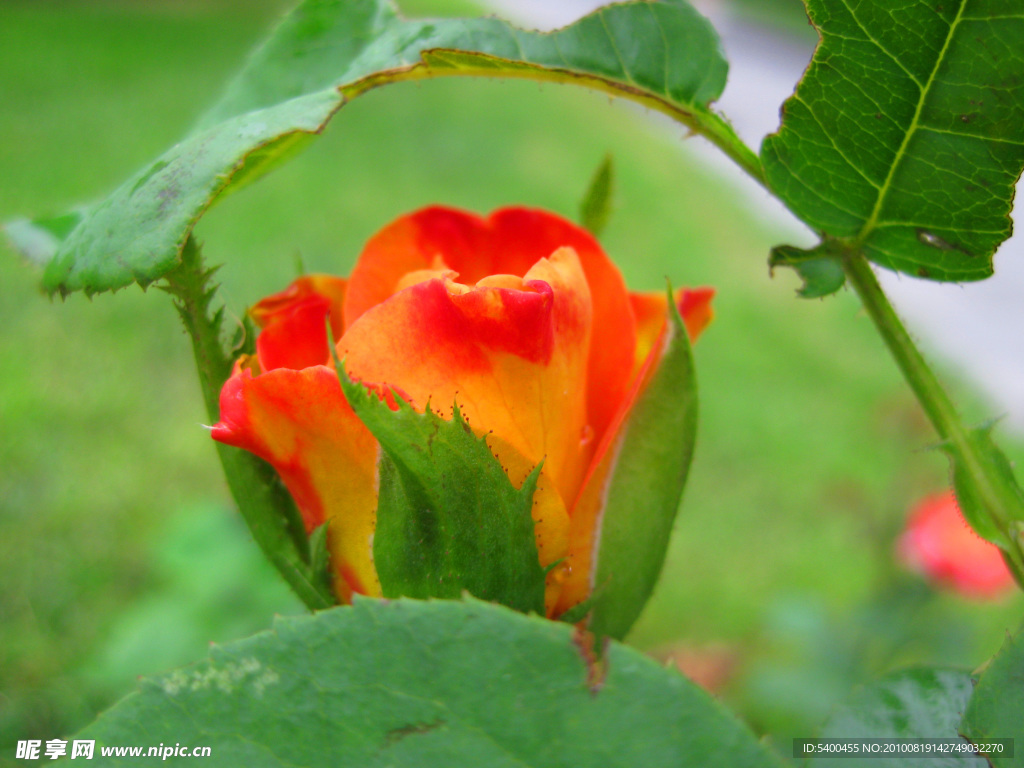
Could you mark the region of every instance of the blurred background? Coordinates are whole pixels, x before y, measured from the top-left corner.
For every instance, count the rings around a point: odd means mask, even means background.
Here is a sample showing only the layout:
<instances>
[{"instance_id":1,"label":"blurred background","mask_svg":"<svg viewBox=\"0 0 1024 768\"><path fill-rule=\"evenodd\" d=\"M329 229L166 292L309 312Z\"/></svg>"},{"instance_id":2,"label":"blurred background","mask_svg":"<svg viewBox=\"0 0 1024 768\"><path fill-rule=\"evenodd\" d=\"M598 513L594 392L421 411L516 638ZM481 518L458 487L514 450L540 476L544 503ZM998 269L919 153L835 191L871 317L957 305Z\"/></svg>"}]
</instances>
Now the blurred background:
<instances>
[{"instance_id":1,"label":"blurred background","mask_svg":"<svg viewBox=\"0 0 1024 768\"><path fill-rule=\"evenodd\" d=\"M219 204L196 230L210 262L223 262L221 295L231 316L293 279L298 255L308 270L347 274L364 240L398 214L435 201L483 212L508 204L540 205L574 219L589 178L608 152L617 164L614 214L602 241L634 290L659 290L668 275L676 284L717 286L716 320L696 348L703 411L698 450L663 580L629 642L686 668L788 752L790 736L808 736L851 687L901 665L929 663L974 667L986 660L1020 621L1024 600L1015 594L979 603L936 588L894 561L894 544L911 506L946 484L947 468L928 425L852 293L817 301L797 300L793 274L767 275L767 250L779 242L809 243L809 236L751 183L724 169L711 147L637 109L575 88L511 81L442 80L377 89L342 109L322 138L294 162ZM134 686L135 679L201 658L210 643L233 640L269 626L273 616L303 610L259 554L232 507L207 432L189 344L168 298L156 289L53 301L40 294L37 273L0 242L0 764L11 757L17 739L66 737ZM0 5L0 220L53 213L103 195L183 135L290 2L286 0L1 0ZM794 85L816 42L798 0L737 1L701 4L726 31L726 48L742 57L721 106L753 146L777 123L777 106ZM969 367L957 362L942 372L972 422L1006 411L1006 401L989 402L991 387L959 378ZM467 0L408 0L399 3L408 15L470 15L495 9ZM537 16L544 3L507 1L496 10L539 25L568 20ZM775 91L744 76L748 71L777 72ZM1011 457L1024 457L1021 441L1002 430ZM920 325L926 339L950 336Z\"/></svg>"}]
</instances>

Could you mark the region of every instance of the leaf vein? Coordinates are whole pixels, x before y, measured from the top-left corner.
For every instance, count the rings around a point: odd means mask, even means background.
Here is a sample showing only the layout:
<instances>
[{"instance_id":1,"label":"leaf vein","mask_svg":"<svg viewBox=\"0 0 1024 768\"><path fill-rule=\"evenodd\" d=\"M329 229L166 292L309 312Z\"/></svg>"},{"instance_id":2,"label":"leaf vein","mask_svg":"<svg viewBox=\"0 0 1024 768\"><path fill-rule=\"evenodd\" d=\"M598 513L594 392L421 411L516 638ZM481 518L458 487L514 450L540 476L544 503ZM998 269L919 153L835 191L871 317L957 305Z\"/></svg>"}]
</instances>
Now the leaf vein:
<instances>
[{"instance_id":1,"label":"leaf vein","mask_svg":"<svg viewBox=\"0 0 1024 768\"><path fill-rule=\"evenodd\" d=\"M520 30L514 27L509 28L510 35L516 46L519 58L524 62L533 63L527 56L523 47L519 36L520 34Z\"/></svg>"},{"instance_id":2,"label":"leaf vein","mask_svg":"<svg viewBox=\"0 0 1024 768\"><path fill-rule=\"evenodd\" d=\"M904 228L916 228L928 230L937 229L948 229L949 222L939 223L926 223L902 221L894 221L881 221L876 225L876 229L891 228L899 227ZM968 229L960 227L960 231L976 234L1006 235L1006 230L995 230L971 228Z\"/></svg>"},{"instance_id":3,"label":"leaf vein","mask_svg":"<svg viewBox=\"0 0 1024 768\"><path fill-rule=\"evenodd\" d=\"M663 81L665 85L665 95L668 96L670 91L669 55L670 47L664 28L655 12L653 4L648 3L647 7L655 24L658 29L663 41Z\"/></svg>"},{"instance_id":4,"label":"leaf vein","mask_svg":"<svg viewBox=\"0 0 1024 768\"><path fill-rule=\"evenodd\" d=\"M869 177L866 174L853 160L848 157L844 151L838 145L831 132L827 130L815 112L811 104L796 93L794 99L804 104L809 114L821 130L822 134L828 141L828 142L845 163L871 186L876 189L880 189L880 185Z\"/></svg>"},{"instance_id":5,"label":"leaf vein","mask_svg":"<svg viewBox=\"0 0 1024 768\"><path fill-rule=\"evenodd\" d=\"M960 137L977 139L985 141L1008 144L1012 146L1019 146L1024 147L1024 141L1020 140L1016 140L1004 137L997 137L964 131L958 131L921 124L917 128L936 133Z\"/></svg>"},{"instance_id":6,"label":"leaf vein","mask_svg":"<svg viewBox=\"0 0 1024 768\"><path fill-rule=\"evenodd\" d=\"M921 92L912 120L896 153L870 215L857 238L859 244L863 245L879 218L896 173L905 155L911 139L917 128L931 86L943 62L951 41L955 34L965 3L961 2L957 10L957 15L950 25L949 30L927 81Z\"/></svg>"},{"instance_id":7,"label":"leaf vein","mask_svg":"<svg viewBox=\"0 0 1024 768\"><path fill-rule=\"evenodd\" d=\"M834 200L826 196L816 187L805 181L788 162L784 159L780 153L775 152L775 157L778 162L789 170L791 178L797 182L808 192L823 202L832 207L855 218L860 218L860 214L844 207Z\"/></svg>"},{"instance_id":8,"label":"leaf vein","mask_svg":"<svg viewBox=\"0 0 1024 768\"><path fill-rule=\"evenodd\" d=\"M639 87L633 78L628 68L620 50L608 25L605 11L600 11L598 14L609 40L612 49L619 63L626 80L632 85Z\"/></svg>"},{"instance_id":9,"label":"leaf vein","mask_svg":"<svg viewBox=\"0 0 1024 768\"><path fill-rule=\"evenodd\" d=\"M903 63L898 57L881 44L881 42L873 36L867 27L857 16L853 8L848 0L839 0L866 36L867 40L872 43L887 56L923 91L925 87L918 79Z\"/></svg>"}]
</instances>

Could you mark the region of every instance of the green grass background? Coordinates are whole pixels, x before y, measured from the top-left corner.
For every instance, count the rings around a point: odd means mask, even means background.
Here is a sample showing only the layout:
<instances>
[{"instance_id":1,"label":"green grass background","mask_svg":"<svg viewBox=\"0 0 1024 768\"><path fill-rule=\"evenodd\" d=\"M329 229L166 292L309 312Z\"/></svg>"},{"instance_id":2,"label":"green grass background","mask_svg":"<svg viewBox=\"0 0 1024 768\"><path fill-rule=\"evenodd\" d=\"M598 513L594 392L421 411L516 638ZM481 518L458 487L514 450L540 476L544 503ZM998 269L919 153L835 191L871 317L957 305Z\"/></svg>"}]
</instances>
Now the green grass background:
<instances>
[{"instance_id":1,"label":"green grass background","mask_svg":"<svg viewBox=\"0 0 1024 768\"><path fill-rule=\"evenodd\" d=\"M713 148L653 124L639 111L566 86L451 80L378 89L344 108L321 139L296 161L220 204L197 229L210 261L224 263L221 294L233 316L294 277L296 253L310 270L347 274L364 240L394 216L434 201L482 211L520 202L574 217L589 176L609 151L619 170L614 214L603 241L632 288L659 290L667 275L676 284L715 284L717 319L697 346L702 412L698 452L661 585L630 640L644 649L725 645L738 663L724 696L766 733L803 735L853 683L905 662L980 664L1022 614L1018 596L983 606L932 593L891 565L891 542L910 503L946 482L945 460L926 448L933 436L857 302L847 292L825 301L797 301L791 274L769 279L765 262L769 247L791 236L791 224L766 222L746 209L739 194L693 158ZM209 642L231 640L268 626L273 614L301 610L258 553L232 509L207 433L189 345L167 297L155 289L52 302L38 291L38 274L0 244L0 763L13 755L14 740L68 735L132 686L136 677L201 658ZM181 136L285 6L280 0L43 2L0 2L0 220L51 213L102 195ZM465 12L470 3L422 0L402 4L411 12ZM953 386L978 420L987 415L963 386Z\"/></svg>"}]
</instances>

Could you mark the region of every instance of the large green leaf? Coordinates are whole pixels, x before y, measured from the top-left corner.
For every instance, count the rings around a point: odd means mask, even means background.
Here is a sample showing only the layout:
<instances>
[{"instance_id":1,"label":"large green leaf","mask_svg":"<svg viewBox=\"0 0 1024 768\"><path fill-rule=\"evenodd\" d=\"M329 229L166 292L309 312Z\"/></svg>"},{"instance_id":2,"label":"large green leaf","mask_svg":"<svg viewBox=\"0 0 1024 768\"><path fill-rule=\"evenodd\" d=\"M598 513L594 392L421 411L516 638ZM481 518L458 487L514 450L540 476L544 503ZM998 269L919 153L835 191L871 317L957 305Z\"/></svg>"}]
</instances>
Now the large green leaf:
<instances>
[{"instance_id":1,"label":"large green leaf","mask_svg":"<svg viewBox=\"0 0 1024 768\"><path fill-rule=\"evenodd\" d=\"M353 382L339 365L338 372L349 405L381 444L379 499L373 545L374 561L385 597L458 598L464 590L478 598L502 603L517 610L544 613L545 574L540 564L531 511L540 468L539 464L517 491L482 437L475 436L456 405L448 421L429 408L421 415L395 394L397 410L360 383Z\"/></svg>"},{"instance_id":2,"label":"large green leaf","mask_svg":"<svg viewBox=\"0 0 1024 768\"><path fill-rule=\"evenodd\" d=\"M693 454L697 424L697 393L695 371L688 334L674 302L670 300L666 332L657 368L632 407L615 445L608 449L616 457L603 491L604 502L596 551L596 567L590 629L597 634L620 638L632 627L651 594L662 569L673 524L679 508Z\"/></svg>"},{"instance_id":3,"label":"large green leaf","mask_svg":"<svg viewBox=\"0 0 1024 768\"><path fill-rule=\"evenodd\" d=\"M990 759L994 768L1008 768L1012 766L1024 766L1024 628L1007 638L1004 646L983 672L965 713L960 726L961 732L974 743L981 744L993 739L1014 739L1014 757L993 755Z\"/></svg>"},{"instance_id":4,"label":"large green leaf","mask_svg":"<svg viewBox=\"0 0 1024 768\"><path fill-rule=\"evenodd\" d=\"M831 716L819 736L826 739L958 739L957 724L972 692L972 682L969 673L957 670L918 668L891 674L859 690ZM837 761L834 754L810 759L806 768L823 768L837 764L847 768L987 768L984 758L960 754L946 754L915 757L910 753L890 758L860 754L844 754L842 759Z\"/></svg>"},{"instance_id":5,"label":"large green leaf","mask_svg":"<svg viewBox=\"0 0 1024 768\"><path fill-rule=\"evenodd\" d=\"M806 0L810 15L822 40L794 96L785 103L781 130L764 141L761 154L769 185L799 217L828 238L842 238L879 265L936 280L977 280L991 275L993 252L1011 233L1010 212L1015 184L1024 164L1024 14L1016 0L905 0Z\"/></svg>"},{"instance_id":6,"label":"large green leaf","mask_svg":"<svg viewBox=\"0 0 1024 768\"><path fill-rule=\"evenodd\" d=\"M496 19L404 21L386 0L305 0L282 23L195 131L118 188L109 198L87 210L82 221L63 239L52 237L51 253L39 254L39 232L23 225L7 232L19 247L34 249L35 257L50 256L43 283L50 292L113 290L136 282L144 285L161 277L179 261L182 247L195 224L219 196L248 182L302 148L348 100L376 86L399 81L449 75L519 77L575 83L627 97L664 112L739 152L741 146L725 122L707 108L724 87L727 68L712 26L682 0L653 0L610 6L554 33L525 32Z\"/></svg>"},{"instance_id":7,"label":"large green leaf","mask_svg":"<svg viewBox=\"0 0 1024 768\"><path fill-rule=\"evenodd\" d=\"M759 768L780 765L725 708L687 679L630 649L613 643L604 658L604 677L597 683L570 627L479 602L359 601L352 607L331 609L311 617L277 620L274 630L212 651L209 661L141 682L139 690L113 707L78 737L96 740L96 755L107 745L175 744L211 747L203 765L257 768L277 766L429 767L433 766L623 768L727 765L731 768ZM137 757L103 763L140 765ZM170 759L165 764L188 763L192 758Z\"/></svg>"}]
</instances>

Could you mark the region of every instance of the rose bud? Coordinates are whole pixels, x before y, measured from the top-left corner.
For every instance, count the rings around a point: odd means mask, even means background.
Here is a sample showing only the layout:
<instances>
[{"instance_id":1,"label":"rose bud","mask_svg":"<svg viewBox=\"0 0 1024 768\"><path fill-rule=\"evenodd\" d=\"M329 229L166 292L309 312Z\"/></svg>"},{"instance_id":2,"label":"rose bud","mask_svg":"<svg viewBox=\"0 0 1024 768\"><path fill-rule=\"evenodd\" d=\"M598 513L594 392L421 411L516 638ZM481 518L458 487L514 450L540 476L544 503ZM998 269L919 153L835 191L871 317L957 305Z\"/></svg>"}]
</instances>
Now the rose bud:
<instances>
[{"instance_id":1,"label":"rose bud","mask_svg":"<svg viewBox=\"0 0 1024 768\"><path fill-rule=\"evenodd\" d=\"M255 355L239 359L220 396L221 420L213 429L214 439L250 451L274 466L302 513L308 532L326 522L336 596L459 596L460 590L559 617L588 617L599 632L621 637L636 618L658 576L691 456L696 406L689 344L710 321L712 289L679 290L670 305L667 293L629 294L617 269L590 233L551 213L520 208L503 208L486 217L435 206L397 219L369 239L349 279L310 275L252 307L251 316L260 328ZM487 575L507 562L525 562L514 552L515 508L523 502L532 576ZM529 581L530 598L507 597L518 579ZM330 327L346 387L341 387L328 341ZM491 498L502 521L491 531L487 508ZM457 449L458 433L459 424L474 442ZM466 464L477 443L485 458ZM450 437L432 437L451 427Z\"/></svg>"}]
</instances>

